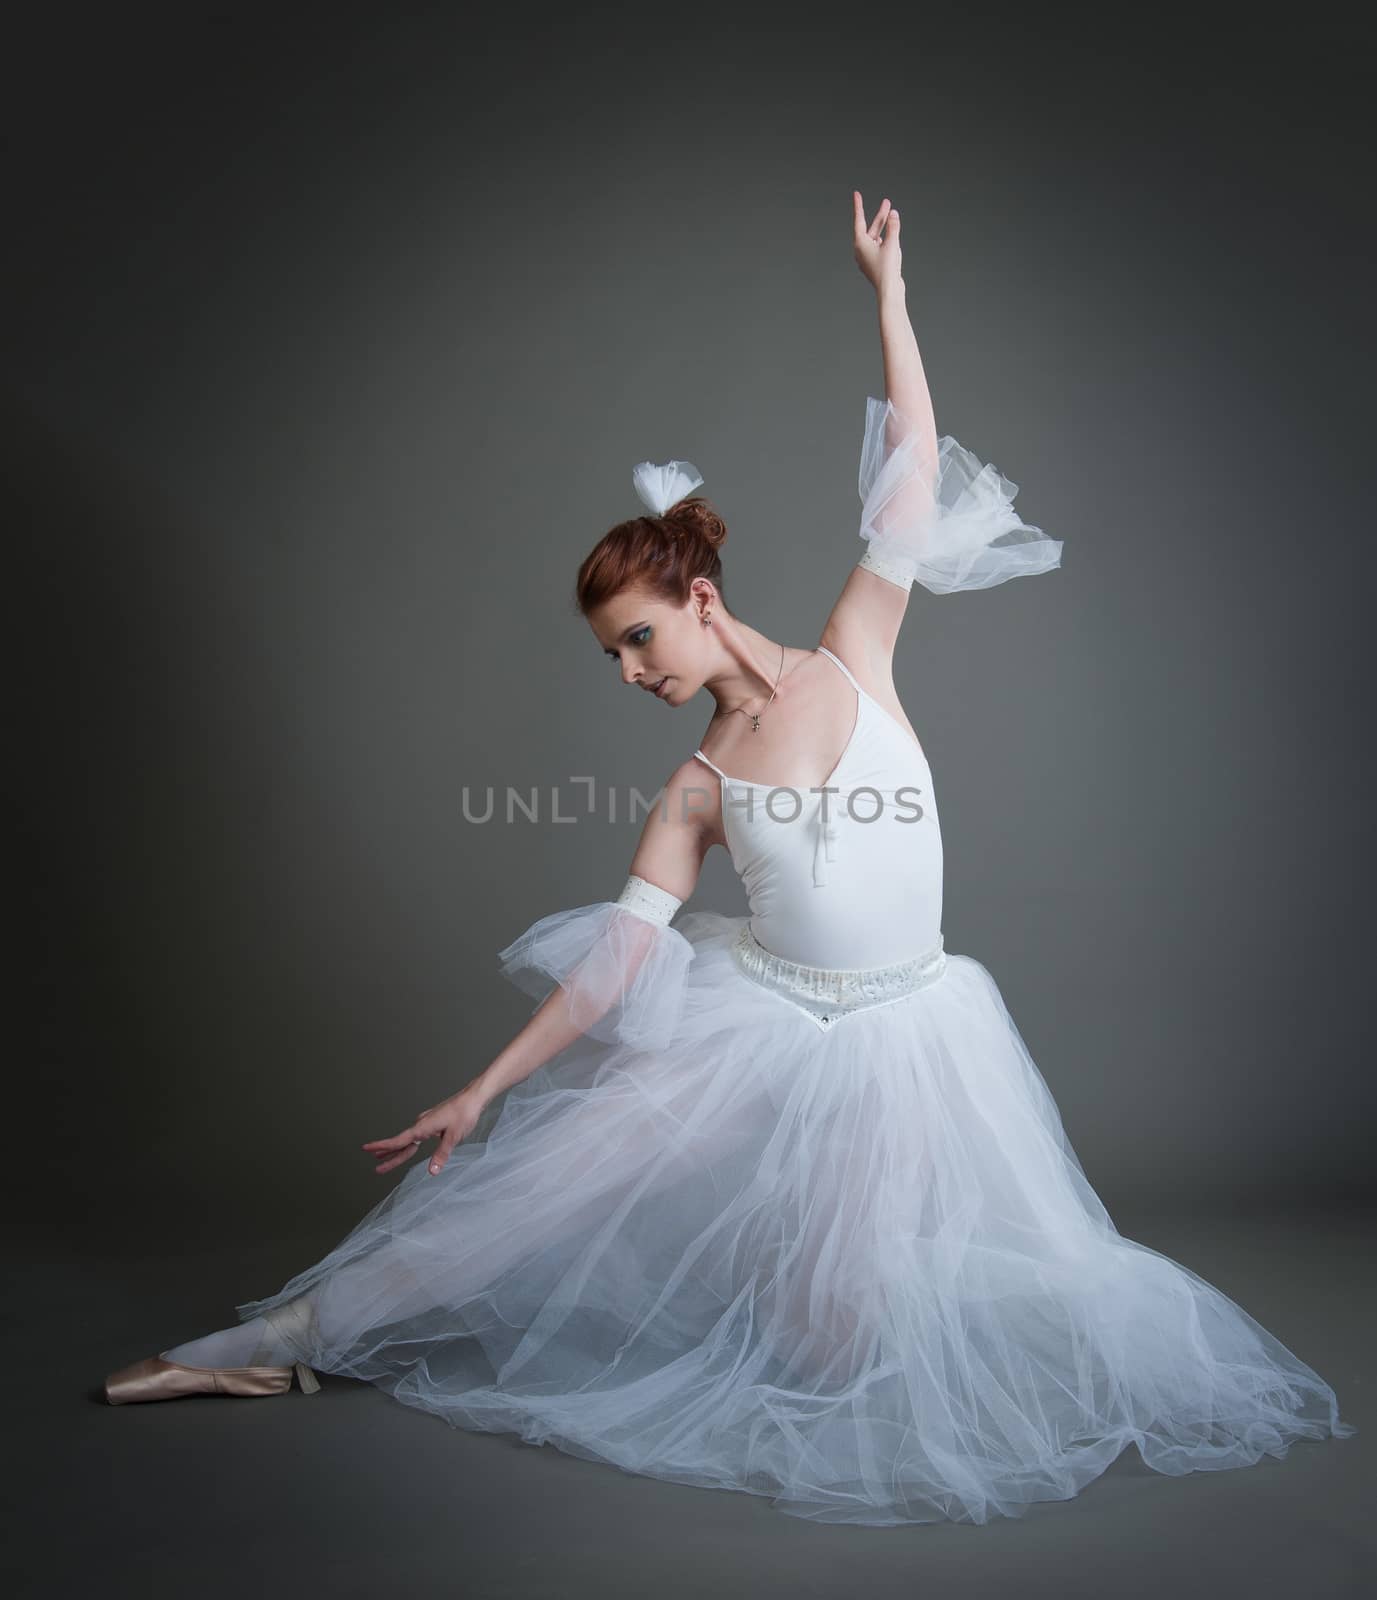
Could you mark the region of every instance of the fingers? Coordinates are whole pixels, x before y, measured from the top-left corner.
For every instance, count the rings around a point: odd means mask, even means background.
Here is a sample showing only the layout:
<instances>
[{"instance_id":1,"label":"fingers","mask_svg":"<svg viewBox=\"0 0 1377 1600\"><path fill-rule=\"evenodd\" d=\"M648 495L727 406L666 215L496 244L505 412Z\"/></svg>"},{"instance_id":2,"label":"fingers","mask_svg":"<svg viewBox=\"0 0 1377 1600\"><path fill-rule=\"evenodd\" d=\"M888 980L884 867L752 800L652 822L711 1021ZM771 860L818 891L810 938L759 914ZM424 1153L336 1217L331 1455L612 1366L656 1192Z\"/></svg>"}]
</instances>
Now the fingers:
<instances>
[{"instance_id":1,"label":"fingers","mask_svg":"<svg viewBox=\"0 0 1377 1600\"><path fill-rule=\"evenodd\" d=\"M432 1175L438 1174L447 1162L450 1154L457 1140L457 1133L452 1127L444 1133L431 1159L429 1170Z\"/></svg>"},{"instance_id":2,"label":"fingers","mask_svg":"<svg viewBox=\"0 0 1377 1600\"><path fill-rule=\"evenodd\" d=\"M375 1174L380 1175L409 1160L420 1147L423 1139L430 1136L422 1128L414 1126L390 1138L365 1142L362 1148L376 1159Z\"/></svg>"},{"instance_id":3,"label":"fingers","mask_svg":"<svg viewBox=\"0 0 1377 1600\"><path fill-rule=\"evenodd\" d=\"M872 232L875 222L865 227L865 203L860 196L860 189L851 189L851 212L856 228L856 243L866 240L874 245L880 242ZM880 207L880 213L884 212L884 206L889 205L888 199Z\"/></svg>"},{"instance_id":4,"label":"fingers","mask_svg":"<svg viewBox=\"0 0 1377 1600\"><path fill-rule=\"evenodd\" d=\"M369 1141L363 1144L362 1149L373 1151L390 1151L406 1146L417 1146L424 1139L433 1135L424 1125L432 1114L434 1107L417 1114L413 1124L398 1134L388 1139Z\"/></svg>"},{"instance_id":5,"label":"fingers","mask_svg":"<svg viewBox=\"0 0 1377 1600\"><path fill-rule=\"evenodd\" d=\"M883 227L885 218L889 209L889 202L886 197L882 202L874 218L865 231L866 237L876 244L880 242L879 234Z\"/></svg>"},{"instance_id":6,"label":"fingers","mask_svg":"<svg viewBox=\"0 0 1377 1600\"><path fill-rule=\"evenodd\" d=\"M391 1155L378 1154L374 1174L381 1175L408 1161L420 1147L420 1140L412 1140Z\"/></svg>"},{"instance_id":7,"label":"fingers","mask_svg":"<svg viewBox=\"0 0 1377 1600\"><path fill-rule=\"evenodd\" d=\"M440 1173L464 1130L464 1125L453 1121L437 1119L434 1129L426 1126L434 1114L433 1110L421 1114L414 1125L391 1138L368 1141L361 1145L363 1149L373 1155L376 1161L375 1173L382 1174L409 1160L424 1140L440 1135L440 1139L428 1169L432 1175Z\"/></svg>"},{"instance_id":8,"label":"fingers","mask_svg":"<svg viewBox=\"0 0 1377 1600\"><path fill-rule=\"evenodd\" d=\"M366 1142L361 1148L369 1151L380 1152L389 1152L410 1145L418 1145L424 1136L419 1129L411 1128L390 1138Z\"/></svg>"},{"instance_id":9,"label":"fingers","mask_svg":"<svg viewBox=\"0 0 1377 1600\"><path fill-rule=\"evenodd\" d=\"M875 223L866 228L863 199L859 191L853 191L853 214L855 234L858 242L867 241L874 243L879 242L874 233ZM888 204L887 200L882 203L881 210L877 215L877 223Z\"/></svg>"},{"instance_id":10,"label":"fingers","mask_svg":"<svg viewBox=\"0 0 1377 1600\"><path fill-rule=\"evenodd\" d=\"M882 236L887 222L897 223L897 212L893 210L887 197L883 199L874 219L867 228L864 219L864 202L860 191L853 189L853 210L854 228L858 245L862 241L881 246L883 242Z\"/></svg>"}]
</instances>

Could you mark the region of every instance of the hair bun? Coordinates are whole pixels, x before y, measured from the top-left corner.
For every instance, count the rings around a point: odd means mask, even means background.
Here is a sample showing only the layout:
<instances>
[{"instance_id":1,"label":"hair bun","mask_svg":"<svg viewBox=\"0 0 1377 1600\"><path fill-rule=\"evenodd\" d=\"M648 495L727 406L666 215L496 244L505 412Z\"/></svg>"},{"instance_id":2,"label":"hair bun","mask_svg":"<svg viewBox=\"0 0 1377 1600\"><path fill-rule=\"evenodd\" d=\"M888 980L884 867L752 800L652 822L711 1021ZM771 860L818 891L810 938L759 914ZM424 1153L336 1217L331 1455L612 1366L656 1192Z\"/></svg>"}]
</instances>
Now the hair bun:
<instances>
[{"instance_id":1,"label":"hair bun","mask_svg":"<svg viewBox=\"0 0 1377 1600\"><path fill-rule=\"evenodd\" d=\"M725 523L705 497L691 496L677 502L666 511L664 519L677 531L698 536L712 549L717 549L725 542L727 531Z\"/></svg>"},{"instance_id":2,"label":"hair bun","mask_svg":"<svg viewBox=\"0 0 1377 1600\"><path fill-rule=\"evenodd\" d=\"M720 548L726 540L727 527L709 500L689 492L701 479L685 482L681 474L663 487L658 480L637 485L649 513L623 520L609 530L580 565L575 587L576 603L584 617L631 587L640 587L673 607L688 605L694 581L704 577L714 584L725 613L728 603L724 589Z\"/></svg>"}]
</instances>

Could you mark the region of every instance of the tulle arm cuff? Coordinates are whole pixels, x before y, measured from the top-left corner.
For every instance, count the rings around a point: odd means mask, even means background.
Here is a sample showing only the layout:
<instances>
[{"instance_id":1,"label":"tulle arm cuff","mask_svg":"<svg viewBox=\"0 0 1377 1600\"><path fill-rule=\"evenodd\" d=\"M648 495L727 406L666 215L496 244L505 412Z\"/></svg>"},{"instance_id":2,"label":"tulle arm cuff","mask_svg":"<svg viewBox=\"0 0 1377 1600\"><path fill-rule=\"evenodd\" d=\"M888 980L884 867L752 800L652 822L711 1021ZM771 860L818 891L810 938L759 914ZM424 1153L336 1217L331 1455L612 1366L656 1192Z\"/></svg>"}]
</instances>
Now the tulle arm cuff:
<instances>
[{"instance_id":1,"label":"tulle arm cuff","mask_svg":"<svg viewBox=\"0 0 1377 1600\"><path fill-rule=\"evenodd\" d=\"M580 1031L600 1041L647 1049L665 1048L674 1036L683 1008L694 951L688 939L669 925L668 918L680 902L662 890L633 877L619 899L558 911L537 921L499 954L500 972L516 986L543 1003L557 985L564 990L570 1018Z\"/></svg>"},{"instance_id":2,"label":"tulle arm cuff","mask_svg":"<svg viewBox=\"0 0 1377 1600\"><path fill-rule=\"evenodd\" d=\"M991 587L1012 578L1042 573L1060 566L1062 544L1035 525L1024 523L1012 505L1019 488L990 464L984 464L950 435L938 438L937 459L933 461L918 432L890 402L869 397L858 482L862 508L860 537L869 543L860 563L889 581L908 588L915 581L936 594Z\"/></svg>"}]
</instances>

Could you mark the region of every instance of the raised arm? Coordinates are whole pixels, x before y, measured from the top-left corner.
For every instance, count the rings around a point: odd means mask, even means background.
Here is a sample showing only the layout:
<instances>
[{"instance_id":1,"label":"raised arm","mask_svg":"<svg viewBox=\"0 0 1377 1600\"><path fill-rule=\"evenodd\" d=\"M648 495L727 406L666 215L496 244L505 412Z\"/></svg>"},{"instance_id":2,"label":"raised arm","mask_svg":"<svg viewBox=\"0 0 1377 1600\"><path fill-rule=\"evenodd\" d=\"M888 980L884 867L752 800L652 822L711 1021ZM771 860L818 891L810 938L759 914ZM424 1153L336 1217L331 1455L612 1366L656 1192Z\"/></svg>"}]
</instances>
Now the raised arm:
<instances>
[{"instance_id":1,"label":"raised arm","mask_svg":"<svg viewBox=\"0 0 1377 1600\"><path fill-rule=\"evenodd\" d=\"M853 250L858 266L876 292L887 410L880 422L884 455L905 449L909 468L896 483L894 494L881 511L882 524L914 527L933 515L938 443L933 405L915 334L908 311L902 269L899 214L885 197L873 221L866 224L862 195L853 190ZM889 683L894 647L907 609L910 581L902 564L889 564L868 548L852 571L824 629L823 641L845 658L859 660L877 682Z\"/></svg>"},{"instance_id":2,"label":"raised arm","mask_svg":"<svg viewBox=\"0 0 1377 1600\"><path fill-rule=\"evenodd\" d=\"M873 223L866 227L861 194L853 191L856 260L876 291L886 399L895 412L886 422L886 439L890 450L900 445L907 434L913 437L914 478L900 491L907 498L899 503L910 518L931 509L938 454L938 438L930 393L907 306L900 242L900 215L885 198Z\"/></svg>"},{"instance_id":3,"label":"raised arm","mask_svg":"<svg viewBox=\"0 0 1377 1600\"><path fill-rule=\"evenodd\" d=\"M938 436L929 389L908 311L901 267L899 214L885 198L874 220L866 226L862 196L853 190L853 247L857 263L877 295L885 385L885 400L868 399L859 477L862 512L860 534L867 543L828 619L821 641L882 687L891 685L893 651L914 581L938 595L992 586L1013 577L1049 571L1060 564L1061 543L1021 520L1012 503L1019 487L949 436Z\"/></svg>"}]
</instances>

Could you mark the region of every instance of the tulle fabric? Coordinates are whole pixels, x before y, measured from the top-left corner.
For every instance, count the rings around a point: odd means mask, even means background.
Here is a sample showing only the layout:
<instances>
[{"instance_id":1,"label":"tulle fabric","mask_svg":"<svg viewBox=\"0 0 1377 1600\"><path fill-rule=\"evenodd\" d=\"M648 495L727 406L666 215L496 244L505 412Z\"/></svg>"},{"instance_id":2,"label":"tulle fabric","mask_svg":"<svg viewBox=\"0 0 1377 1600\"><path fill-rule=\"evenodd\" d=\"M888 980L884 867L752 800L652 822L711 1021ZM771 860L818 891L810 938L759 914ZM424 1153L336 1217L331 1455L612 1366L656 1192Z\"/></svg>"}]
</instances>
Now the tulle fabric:
<instances>
[{"instance_id":1,"label":"tulle fabric","mask_svg":"<svg viewBox=\"0 0 1377 1600\"><path fill-rule=\"evenodd\" d=\"M649 1049L666 1047L676 1032L688 986L688 972L694 949L676 928L656 922L615 902L598 902L549 914L535 923L498 954L501 974L542 1003L558 984L564 991L568 1013L575 1026L598 1041Z\"/></svg>"},{"instance_id":2,"label":"tulle fabric","mask_svg":"<svg viewBox=\"0 0 1377 1600\"><path fill-rule=\"evenodd\" d=\"M872 554L898 568L935 594L987 588L1017 577L1039 574L1060 566L1062 543L1022 520L1012 505L1019 487L950 436L940 436L934 461L920 433L891 402L868 397L859 475L862 510L860 536L869 541Z\"/></svg>"},{"instance_id":3,"label":"tulle fabric","mask_svg":"<svg viewBox=\"0 0 1377 1600\"><path fill-rule=\"evenodd\" d=\"M487 1130L458 1146L438 1177L418 1163L325 1258L270 1296L237 1307L241 1320L264 1314L300 1358L318 1370L366 1380L457 1427L506 1432L641 1475L762 1494L786 1514L818 1521L874 1525L1019 1516L1035 1501L1072 1497L1130 1445L1159 1473L1229 1469L1284 1455L1294 1440L1349 1434L1329 1385L1232 1301L1175 1261L1119 1235L1069 1147L1053 1100L985 967L950 953L942 979L900 1001L847 1017L828 1031L743 975L729 952L744 919L697 911L677 922L688 951L672 1039L653 1048L583 1036L506 1094ZM602 921L586 907L509 946L542 973L578 972L576 928L595 946Z\"/></svg>"}]
</instances>

